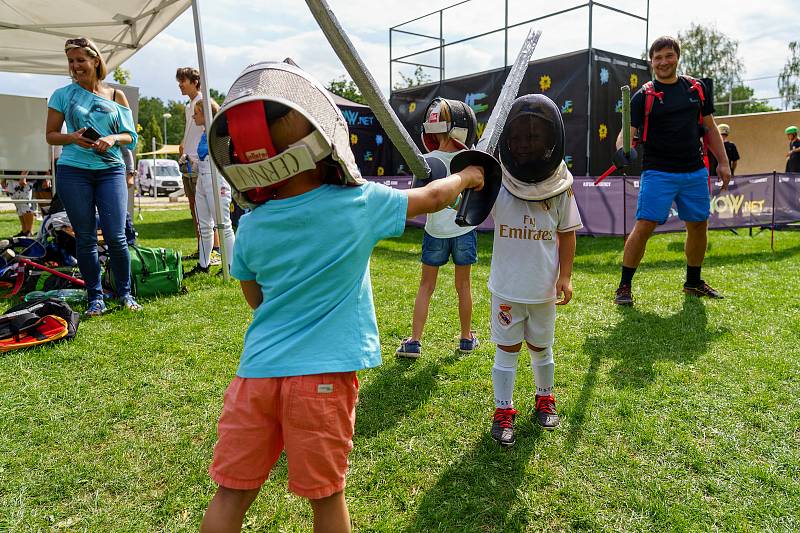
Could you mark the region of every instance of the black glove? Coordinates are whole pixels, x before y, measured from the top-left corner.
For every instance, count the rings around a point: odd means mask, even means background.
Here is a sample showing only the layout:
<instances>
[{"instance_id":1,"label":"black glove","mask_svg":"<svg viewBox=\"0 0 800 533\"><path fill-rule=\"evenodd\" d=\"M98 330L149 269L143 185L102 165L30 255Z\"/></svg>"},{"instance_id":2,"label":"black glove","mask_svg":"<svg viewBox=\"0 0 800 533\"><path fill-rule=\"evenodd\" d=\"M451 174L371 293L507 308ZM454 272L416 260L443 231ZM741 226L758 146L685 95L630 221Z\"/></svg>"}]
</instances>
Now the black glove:
<instances>
[{"instance_id":1,"label":"black glove","mask_svg":"<svg viewBox=\"0 0 800 533\"><path fill-rule=\"evenodd\" d=\"M621 147L614 155L612 160L614 165L619 169L624 168L632 164L637 160L638 156L636 149L632 147L629 154L625 154L625 153Z\"/></svg>"}]
</instances>

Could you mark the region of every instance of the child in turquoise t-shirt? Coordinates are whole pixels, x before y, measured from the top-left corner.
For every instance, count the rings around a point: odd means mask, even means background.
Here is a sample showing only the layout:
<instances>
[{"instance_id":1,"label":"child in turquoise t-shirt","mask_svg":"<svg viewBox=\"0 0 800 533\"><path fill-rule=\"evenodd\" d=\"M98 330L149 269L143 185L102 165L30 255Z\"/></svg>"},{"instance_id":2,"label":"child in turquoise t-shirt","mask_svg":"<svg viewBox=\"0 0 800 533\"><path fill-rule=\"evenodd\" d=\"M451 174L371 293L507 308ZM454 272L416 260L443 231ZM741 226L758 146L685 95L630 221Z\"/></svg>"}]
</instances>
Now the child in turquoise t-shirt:
<instances>
[{"instance_id":1,"label":"child in turquoise t-shirt","mask_svg":"<svg viewBox=\"0 0 800 533\"><path fill-rule=\"evenodd\" d=\"M320 84L293 66L269 63L248 68L268 86L272 78L297 86L297 93L319 104L313 109L306 109L301 101L286 105L286 97L236 102L236 82L227 96L234 103L223 107L208 131L212 157L239 199L254 208L239 221L231 273L240 281L245 300L254 309L236 376L226 391L210 475L220 485L203 519L202 531L241 527L244 516L283 450L287 453L289 490L310 500L316 527L324 524L333 531L349 531L350 521L344 494L345 479L352 442L358 386L356 371L382 363L368 261L375 245L382 239L402 234L407 217L439 210L452 203L464 188L482 186L482 171L474 166L422 188L402 191L362 180L354 163L345 121ZM282 175L282 179L262 188L242 187L243 178ZM255 162L247 162L250 154L255 154Z\"/></svg>"}]
</instances>

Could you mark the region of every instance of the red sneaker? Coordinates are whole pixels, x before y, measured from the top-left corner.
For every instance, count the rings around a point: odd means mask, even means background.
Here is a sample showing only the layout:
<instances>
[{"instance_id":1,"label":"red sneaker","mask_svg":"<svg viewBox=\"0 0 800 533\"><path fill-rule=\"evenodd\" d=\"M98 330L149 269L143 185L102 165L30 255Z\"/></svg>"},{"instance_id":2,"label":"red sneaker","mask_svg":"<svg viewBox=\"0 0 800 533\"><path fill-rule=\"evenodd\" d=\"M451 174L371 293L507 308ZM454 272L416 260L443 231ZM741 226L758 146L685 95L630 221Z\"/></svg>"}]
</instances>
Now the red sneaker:
<instances>
[{"instance_id":1,"label":"red sneaker","mask_svg":"<svg viewBox=\"0 0 800 533\"><path fill-rule=\"evenodd\" d=\"M517 411L512 408L497 408L494 413L491 431L491 437L503 447L511 447L515 442L514 421Z\"/></svg>"},{"instance_id":2,"label":"red sneaker","mask_svg":"<svg viewBox=\"0 0 800 533\"><path fill-rule=\"evenodd\" d=\"M548 395L544 396L536 395L535 417L538 423L547 430L552 430L560 424L560 419L557 413L555 405L555 400L553 395Z\"/></svg>"}]
</instances>

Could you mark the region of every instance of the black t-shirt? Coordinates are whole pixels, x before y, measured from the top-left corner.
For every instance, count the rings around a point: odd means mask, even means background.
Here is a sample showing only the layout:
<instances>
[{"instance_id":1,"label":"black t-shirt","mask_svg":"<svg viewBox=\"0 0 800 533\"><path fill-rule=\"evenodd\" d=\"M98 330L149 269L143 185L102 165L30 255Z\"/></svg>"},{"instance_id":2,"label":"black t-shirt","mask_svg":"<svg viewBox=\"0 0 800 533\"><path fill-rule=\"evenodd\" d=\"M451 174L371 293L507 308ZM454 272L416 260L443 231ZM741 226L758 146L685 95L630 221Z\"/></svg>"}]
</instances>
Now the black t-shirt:
<instances>
[{"instance_id":1,"label":"black t-shirt","mask_svg":"<svg viewBox=\"0 0 800 533\"><path fill-rule=\"evenodd\" d=\"M728 141L724 141L724 147L732 170L732 163L741 159L736 146L733 142ZM709 164L709 174L712 176L716 176L716 171L718 162L710 149L708 152Z\"/></svg>"},{"instance_id":2,"label":"black t-shirt","mask_svg":"<svg viewBox=\"0 0 800 533\"><path fill-rule=\"evenodd\" d=\"M698 115L701 111L701 102L696 91L690 91L692 85L685 79L681 76L675 84L665 84L653 79L655 92L664 92L662 100L655 96L648 121L647 140L644 144L643 169L670 172L690 172L698 170L704 166L701 141L702 133L698 120ZM634 94L631 100L631 125L641 131L644 125L645 96L642 88ZM714 114L713 98L700 80L705 98L702 107L702 116Z\"/></svg>"},{"instance_id":3,"label":"black t-shirt","mask_svg":"<svg viewBox=\"0 0 800 533\"><path fill-rule=\"evenodd\" d=\"M793 152L790 156L786 164L786 172L800 172L800 152ZM796 138L789 143L789 150L800 148L800 139Z\"/></svg>"}]
</instances>

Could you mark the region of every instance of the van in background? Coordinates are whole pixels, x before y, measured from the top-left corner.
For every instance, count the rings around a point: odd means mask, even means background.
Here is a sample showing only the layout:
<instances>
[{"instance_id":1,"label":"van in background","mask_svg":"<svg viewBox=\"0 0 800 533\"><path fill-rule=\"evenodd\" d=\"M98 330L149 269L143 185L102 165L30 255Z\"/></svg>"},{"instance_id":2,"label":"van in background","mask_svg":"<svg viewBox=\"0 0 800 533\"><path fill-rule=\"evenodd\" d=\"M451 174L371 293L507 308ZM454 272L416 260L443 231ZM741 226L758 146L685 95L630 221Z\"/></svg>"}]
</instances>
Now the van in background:
<instances>
[{"instance_id":1,"label":"van in background","mask_svg":"<svg viewBox=\"0 0 800 533\"><path fill-rule=\"evenodd\" d=\"M138 189L140 195L148 194L152 197L159 195L165 195L176 191L182 188L182 182L180 168L176 161L169 159L141 159L138 163Z\"/></svg>"}]
</instances>

